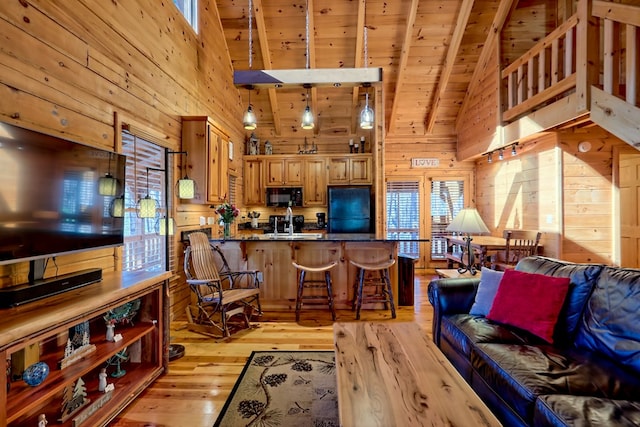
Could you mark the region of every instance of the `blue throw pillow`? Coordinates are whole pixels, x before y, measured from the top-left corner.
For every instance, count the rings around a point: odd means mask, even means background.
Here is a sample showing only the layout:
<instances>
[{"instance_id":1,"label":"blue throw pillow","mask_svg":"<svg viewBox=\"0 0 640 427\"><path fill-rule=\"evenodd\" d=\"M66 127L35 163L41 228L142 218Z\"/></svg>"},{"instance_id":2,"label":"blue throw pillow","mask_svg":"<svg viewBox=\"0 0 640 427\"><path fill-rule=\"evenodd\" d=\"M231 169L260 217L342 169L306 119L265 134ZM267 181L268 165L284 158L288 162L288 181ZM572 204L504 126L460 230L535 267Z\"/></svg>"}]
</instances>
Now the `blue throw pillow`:
<instances>
[{"instance_id":1,"label":"blue throw pillow","mask_svg":"<svg viewBox=\"0 0 640 427\"><path fill-rule=\"evenodd\" d=\"M491 308L501 280L505 272L492 270L484 267L482 267L480 281L474 303L471 308L469 313L473 315L478 315L487 316Z\"/></svg>"}]
</instances>

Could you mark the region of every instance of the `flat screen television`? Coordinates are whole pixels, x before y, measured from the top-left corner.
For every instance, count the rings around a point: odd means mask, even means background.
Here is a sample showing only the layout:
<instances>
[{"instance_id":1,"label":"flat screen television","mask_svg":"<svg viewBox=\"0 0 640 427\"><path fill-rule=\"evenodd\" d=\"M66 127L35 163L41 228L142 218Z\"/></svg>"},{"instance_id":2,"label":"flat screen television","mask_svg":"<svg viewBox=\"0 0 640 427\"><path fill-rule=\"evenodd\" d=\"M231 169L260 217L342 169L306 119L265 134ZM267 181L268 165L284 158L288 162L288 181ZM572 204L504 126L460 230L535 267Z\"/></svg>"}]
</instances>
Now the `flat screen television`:
<instances>
[{"instance_id":1,"label":"flat screen television","mask_svg":"<svg viewBox=\"0 0 640 427\"><path fill-rule=\"evenodd\" d=\"M123 244L124 219L110 216L110 204L114 198L122 193L124 187L126 156L0 122L0 265L28 261L41 261L54 256ZM101 195L98 186L99 178L111 174L118 182L116 195ZM30 282L34 279L30 273Z\"/></svg>"}]
</instances>

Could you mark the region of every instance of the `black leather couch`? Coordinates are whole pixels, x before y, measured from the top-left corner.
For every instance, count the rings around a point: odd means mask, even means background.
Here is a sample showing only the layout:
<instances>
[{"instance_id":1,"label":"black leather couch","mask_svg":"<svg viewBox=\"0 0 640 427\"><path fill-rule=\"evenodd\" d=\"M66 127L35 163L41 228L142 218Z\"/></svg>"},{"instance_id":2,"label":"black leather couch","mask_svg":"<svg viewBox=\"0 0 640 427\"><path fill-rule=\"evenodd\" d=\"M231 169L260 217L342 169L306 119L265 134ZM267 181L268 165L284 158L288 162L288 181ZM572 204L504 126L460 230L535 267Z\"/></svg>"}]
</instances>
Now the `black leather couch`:
<instances>
[{"instance_id":1,"label":"black leather couch","mask_svg":"<svg viewBox=\"0 0 640 427\"><path fill-rule=\"evenodd\" d=\"M640 426L640 270L617 268L592 264L576 264L538 256L523 259L516 265L517 270L560 277L570 277L570 287L555 329L553 345L523 330L493 322L484 317L467 314L473 304L480 278L436 279L429 284L428 295L434 309L433 340L480 397L506 426Z\"/></svg>"}]
</instances>

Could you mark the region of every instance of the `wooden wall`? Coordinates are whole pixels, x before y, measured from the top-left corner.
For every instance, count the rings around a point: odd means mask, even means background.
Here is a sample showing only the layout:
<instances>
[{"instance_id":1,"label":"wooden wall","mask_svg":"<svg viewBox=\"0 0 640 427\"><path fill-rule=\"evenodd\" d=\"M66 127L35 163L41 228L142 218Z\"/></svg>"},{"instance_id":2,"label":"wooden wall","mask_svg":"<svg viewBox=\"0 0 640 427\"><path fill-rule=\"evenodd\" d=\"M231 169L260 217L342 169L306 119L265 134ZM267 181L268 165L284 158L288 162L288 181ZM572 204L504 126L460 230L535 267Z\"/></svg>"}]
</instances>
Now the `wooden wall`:
<instances>
[{"instance_id":1,"label":"wooden wall","mask_svg":"<svg viewBox=\"0 0 640 427\"><path fill-rule=\"evenodd\" d=\"M543 232L544 255L571 261L615 264L614 251L615 190L612 180L613 149L626 144L595 125L585 128L548 133L521 146L516 157L505 154L505 160L488 164L485 157L477 162L477 206L484 220L494 235L500 235L503 230L511 228L539 230ZM589 142L591 149L587 152L580 152L578 146L580 142Z\"/></svg>"},{"instance_id":2,"label":"wooden wall","mask_svg":"<svg viewBox=\"0 0 640 427\"><path fill-rule=\"evenodd\" d=\"M200 0L199 19L200 36L196 34L172 3L153 0L124 1L83 0L56 2L45 0L8 0L0 2L0 120L110 150L119 150L120 121L130 124L136 129L173 150L180 149L181 131L180 117L184 115L209 115L229 133L235 152L231 168L241 171L244 133L238 120L243 111L238 92L233 85L232 70L214 0ZM118 250L101 250L77 255L58 257L58 274L92 266L110 270L119 268ZM179 231L198 225L199 216L212 216L212 210L205 206L188 206L176 220L179 229L173 245L178 259L183 249L179 241ZM0 286L9 286L26 281L27 266L19 264L0 267ZM181 282L176 274L172 283L172 296L185 299L184 289L178 289ZM183 269L178 262L173 271L177 274ZM184 303L173 299L172 304L178 307Z\"/></svg>"}]
</instances>

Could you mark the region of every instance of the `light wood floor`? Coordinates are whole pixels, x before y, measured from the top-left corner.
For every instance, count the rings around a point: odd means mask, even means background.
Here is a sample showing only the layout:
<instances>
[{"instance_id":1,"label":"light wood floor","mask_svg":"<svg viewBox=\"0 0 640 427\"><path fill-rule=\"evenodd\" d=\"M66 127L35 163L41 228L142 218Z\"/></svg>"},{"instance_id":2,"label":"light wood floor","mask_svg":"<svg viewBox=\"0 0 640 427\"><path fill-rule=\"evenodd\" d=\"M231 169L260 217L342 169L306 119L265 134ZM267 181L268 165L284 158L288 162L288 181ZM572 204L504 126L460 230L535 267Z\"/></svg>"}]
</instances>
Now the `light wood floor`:
<instances>
[{"instance_id":1,"label":"light wood floor","mask_svg":"<svg viewBox=\"0 0 640 427\"><path fill-rule=\"evenodd\" d=\"M295 313L265 312L253 328L236 333L229 339L220 341L188 331L183 322L174 322L171 326L171 343L185 345L185 356L170 363L168 373L160 378L151 386L114 421L110 426L124 427L136 426L211 427L230 393L247 359L252 351L284 349L333 349L332 322L329 310L309 310L302 313L300 323L295 323ZM416 273L414 307L398 307L396 321L416 321L430 336L431 330L432 309L428 301L426 291L427 285L433 276ZM362 310L361 321L391 320L389 310ZM337 321L355 321L354 313L349 310L337 312Z\"/></svg>"}]
</instances>

